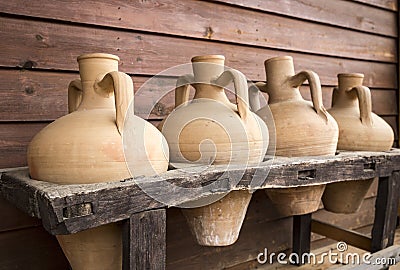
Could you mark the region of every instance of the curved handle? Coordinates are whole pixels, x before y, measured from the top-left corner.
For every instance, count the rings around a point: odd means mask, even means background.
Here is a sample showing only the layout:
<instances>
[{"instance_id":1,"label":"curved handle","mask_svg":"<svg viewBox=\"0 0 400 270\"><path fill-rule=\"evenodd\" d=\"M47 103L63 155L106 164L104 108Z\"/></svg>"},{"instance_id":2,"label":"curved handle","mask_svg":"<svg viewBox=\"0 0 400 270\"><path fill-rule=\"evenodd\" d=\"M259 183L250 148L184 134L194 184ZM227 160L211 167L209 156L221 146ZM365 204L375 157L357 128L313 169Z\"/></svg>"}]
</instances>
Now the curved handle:
<instances>
[{"instance_id":1,"label":"curved handle","mask_svg":"<svg viewBox=\"0 0 400 270\"><path fill-rule=\"evenodd\" d=\"M370 89L368 87L362 86L356 86L356 87L346 90L347 92L352 91L356 91L359 103L360 117L362 124L366 126L371 127L373 123L372 118L372 106Z\"/></svg>"},{"instance_id":2,"label":"curved handle","mask_svg":"<svg viewBox=\"0 0 400 270\"><path fill-rule=\"evenodd\" d=\"M81 80L78 79L76 80L71 81L68 87L68 112L71 113L77 110L82 100L82 96L83 96Z\"/></svg>"},{"instance_id":3,"label":"curved handle","mask_svg":"<svg viewBox=\"0 0 400 270\"><path fill-rule=\"evenodd\" d=\"M318 115L323 118L327 123L328 121L328 114L324 106L323 107L322 95L321 84L319 78L319 77L316 73L312 71L306 70L307 71L302 71L297 74L290 79L291 86L296 88L302 85L306 79L309 82L312 100L313 106Z\"/></svg>"},{"instance_id":4,"label":"curved handle","mask_svg":"<svg viewBox=\"0 0 400 270\"><path fill-rule=\"evenodd\" d=\"M131 77L122 72L114 71L109 73L108 73L101 78L96 79L94 86L96 93L104 97L109 97L114 94L115 99L116 117L116 123L119 133L122 134L124 126L125 117L129 108L133 112L133 106L134 92L133 83ZM129 105L132 103L132 106Z\"/></svg>"},{"instance_id":5,"label":"curved handle","mask_svg":"<svg viewBox=\"0 0 400 270\"><path fill-rule=\"evenodd\" d=\"M243 120L247 119L248 115L250 115L250 109L248 103L249 98L248 97L247 82L246 78L243 73L237 70L232 69L228 69L221 74L213 83L219 86L225 86L229 84L229 83L233 81L236 95L236 100L237 104L238 112L240 116Z\"/></svg>"},{"instance_id":6,"label":"curved handle","mask_svg":"<svg viewBox=\"0 0 400 270\"><path fill-rule=\"evenodd\" d=\"M261 108L259 96L259 91L266 92L266 88L267 84L263 82L256 82L249 87L249 100L250 108L255 112L259 110Z\"/></svg>"},{"instance_id":7,"label":"curved handle","mask_svg":"<svg viewBox=\"0 0 400 270\"><path fill-rule=\"evenodd\" d=\"M177 81L175 91L175 108L183 104L188 102L189 98L190 88L189 90L190 85L194 82L194 76L191 74L185 74L187 75L180 76Z\"/></svg>"}]
</instances>

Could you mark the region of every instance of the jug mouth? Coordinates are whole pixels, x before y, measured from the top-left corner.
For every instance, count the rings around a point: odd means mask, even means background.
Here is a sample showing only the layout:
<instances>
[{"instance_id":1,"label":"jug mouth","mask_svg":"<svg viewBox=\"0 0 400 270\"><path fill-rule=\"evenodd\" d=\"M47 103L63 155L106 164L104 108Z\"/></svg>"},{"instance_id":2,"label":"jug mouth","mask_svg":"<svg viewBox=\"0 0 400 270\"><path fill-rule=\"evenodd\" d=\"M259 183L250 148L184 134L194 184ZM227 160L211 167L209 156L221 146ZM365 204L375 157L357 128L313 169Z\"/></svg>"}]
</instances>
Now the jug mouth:
<instances>
[{"instance_id":1,"label":"jug mouth","mask_svg":"<svg viewBox=\"0 0 400 270\"><path fill-rule=\"evenodd\" d=\"M360 78L364 78L364 74L360 73L341 73L337 74L337 76L338 78L343 77L353 77Z\"/></svg>"},{"instance_id":2,"label":"jug mouth","mask_svg":"<svg viewBox=\"0 0 400 270\"><path fill-rule=\"evenodd\" d=\"M264 63L266 64L271 62L278 61L289 60L293 61L293 57L289 56L276 56L278 57L273 57L266 60L265 61Z\"/></svg>"},{"instance_id":3,"label":"jug mouth","mask_svg":"<svg viewBox=\"0 0 400 270\"><path fill-rule=\"evenodd\" d=\"M226 58L222 55L201 55L203 56L198 56L192 57L191 62L202 62L219 61L224 61L225 59Z\"/></svg>"},{"instance_id":4,"label":"jug mouth","mask_svg":"<svg viewBox=\"0 0 400 270\"><path fill-rule=\"evenodd\" d=\"M98 58L109 59L113 60L120 61L120 58L117 56L112 54L104 53L90 53L86 54L83 54L77 57L77 61L84 60L82 59Z\"/></svg>"}]
</instances>

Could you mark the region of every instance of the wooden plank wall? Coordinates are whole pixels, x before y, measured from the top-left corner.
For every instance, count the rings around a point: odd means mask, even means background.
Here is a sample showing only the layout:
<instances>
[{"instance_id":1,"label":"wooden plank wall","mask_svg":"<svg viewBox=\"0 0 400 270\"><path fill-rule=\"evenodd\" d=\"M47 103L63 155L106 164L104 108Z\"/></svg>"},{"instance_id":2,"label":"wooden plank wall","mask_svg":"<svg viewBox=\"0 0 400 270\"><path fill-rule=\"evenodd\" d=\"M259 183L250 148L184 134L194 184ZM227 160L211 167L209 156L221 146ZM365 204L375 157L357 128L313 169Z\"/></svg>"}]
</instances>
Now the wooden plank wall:
<instances>
[{"instance_id":1,"label":"wooden plank wall","mask_svg":"<svg viewBox=\"0 0 400 270\"><path fill-rule=\"evenodd\" d=\"M47 124L67 113L67 84L78 76L76 58L81 53L102 52L117 54L121 59L120 70L133 76L136 90L153 75L175 65L188 63L192 56L206 54L224 54L227 65L240 70L251 80L265 80L264 60L279 55L290 55L294 57L296 70L311 69L318 73L323 85L324 103L329 109L333 85L337 83L336 74L343 72L359 72L365 74L364 84L372 89L373 110L389 123L397 134L398 129L397 40L398 5L396 0L357 0L352 1L288 0L271 1L255 0L180 1L170 0L128 1L116 0L78 1L46 0L28 1L0 1L0 169L26 165L26 146L34 135ZM179 211L171 208L168 213L168 268L173 269L187 269L188 264L195 269L218 269L223 268L248 269L256 256L266 245L277 250L284 250L290 247L290 219L275 214L263 192L254 195L238 244L225 248L205 248L197 246L191 237ZM0 200L0 269L9 269L11 265L18 269L66 269L66 263L53 238L46 235L36 220L27 218L5 202ZM317 215L354 228L368 227L372 222L374 194L372 189L360 213L346 217L329 214L321 210ZM173 94L159 102L148 120L157 123L172 109ZM155 92L135 101L139 114L147 108ZM11 259L10 252L23 254L20 260ZM301 90L305 98L310 97L306 86ZM29 237L33 240L27 244L18 241ZM315 237L316 243L324 241Z\"/></svg>"}]
</instances>

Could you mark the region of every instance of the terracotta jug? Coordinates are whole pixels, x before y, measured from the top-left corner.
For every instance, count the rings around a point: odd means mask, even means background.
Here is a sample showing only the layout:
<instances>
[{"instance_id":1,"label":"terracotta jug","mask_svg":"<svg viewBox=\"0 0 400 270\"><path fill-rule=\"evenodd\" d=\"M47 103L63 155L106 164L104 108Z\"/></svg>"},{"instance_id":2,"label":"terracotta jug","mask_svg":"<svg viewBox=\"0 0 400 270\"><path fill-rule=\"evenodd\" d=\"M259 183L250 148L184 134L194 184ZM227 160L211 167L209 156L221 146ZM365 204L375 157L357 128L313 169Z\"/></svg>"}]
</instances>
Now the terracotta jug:
<instances>
[{"instance_id":1,"label":"terracotta jug","mask_svg":"<svg viewBox=\"0 0 400 270\"><path fill-rule=\"evenodd\" d=\"M126 113L133 114L133 84L131 79L128 75L118 71L119 57L109 54L96 53L83 55L78 57L80 75L81 80L72 81L69 86L68 99L69 114L62 117L47 126L34 137L28 148L28 164L31 178L61 184L80 184L115 181L138 175L151 175L166 171L168 166L168 151L165 152L166 142L162 135L153 125L138 117L130 115L131 122L125 122ZM122 263L121 228L116 224L110 224L69 235L58 235L57 238L65 254L74 270L85 269L121 269ZM135 132L144 132L152 141L144 142L148 154L143 152L135 153L135 157L140 166L136 166L134 171L129 171L126 163L121 135L124 131ZM134 131L123 129L128 127L134 127ZM143 166L143 160L147 161L147 167Z\"/></svg>"},{"instance_id":2,"label":"terracotta jug","mask_svg":"<svg viewBox=\"0 0 400 270\"><path fill-rule=\"evenodd\" d=\"M257 163L263 160L268 144L268 129L264 122L249 110L248 102L247 83L245 76L237 70L230 69L224 70L224 56L218 55L192 57L193 74L181 76L178 80L175 92L175 109L159 126L167 140L169 145L171 163L218 164L246 164ZM200 245L211 246L224 246L232 244L236 241L252 195L246 191L233 191L221 199L209 205L182 210L195 237ZM236 94L237 105L230 102L224 91L224 87L233 81ZM191 84L195 89L195 94L193 100L189 102L189 88Z\"/></svg>"},{"instance_id":3,"label":"terracotta jug","mask_svg":"<svg viewBox=\"0 0 400 270\"><path fill-rule=\"evenodd\" d=\"M262 91L268 93L268 103L275 122L276 134L276 155L291 157L325 155L334 155L338 138L338 128L334 119L328 114L323 105L321 87L318 75L311 71L302 71L295 74L292 56L282 56L265 60L267 83L256 83L257 87ZM299 215L317 211L325 185L314 186L289 188L267 189L267 193L273 203L284 215ZM253 109L264 121L268 121L267 107L259 108L258 89L250 87L250 103ZM312 102L304 100L300 94L299 87L307 80L309 84L312 96Z\"/></svg>"},{"instance_id":4,"label":"terracotta jug","mask_svg":"<svg viewBox=\"0 0 400 270\"><path fill-rule=\"evenodd\" d=\"M369 88L362 86L364 75L356 73L344 73L338 75L339 86L333 90L332 107L328 112L333 116L337 122L339 127L339 137L337 150L363 151L388 151L392 147L394 136L392 128L381 118L372 112L371 96ZM372 183L373 179L350 181L328 184L322 198L325 208L329 211L340 213L354 213L359 209L364 198L369 188Z\"/></svg>"}]
</instances>

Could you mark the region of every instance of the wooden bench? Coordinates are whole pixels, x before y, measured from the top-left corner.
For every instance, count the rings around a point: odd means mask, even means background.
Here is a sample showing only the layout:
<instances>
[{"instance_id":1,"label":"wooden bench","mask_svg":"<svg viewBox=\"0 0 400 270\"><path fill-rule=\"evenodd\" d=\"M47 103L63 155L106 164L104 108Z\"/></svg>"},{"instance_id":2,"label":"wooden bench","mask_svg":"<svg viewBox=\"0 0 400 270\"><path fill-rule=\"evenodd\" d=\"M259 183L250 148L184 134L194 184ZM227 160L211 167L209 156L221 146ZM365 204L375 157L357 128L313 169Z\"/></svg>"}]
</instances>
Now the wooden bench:
<instances>
[{"instance_id":1,"label":"wooden bench","mask_svg":"<svg viewBox=\"0 0 400 270\"><path fill-rule=\"evenodd\" d=\"M300 255L310 251L310 239L311 231L338 240L345 241L350 244L372 252L376 252L392 245L396 226L400 179L400 150L393 149L387 152L341 152L334 156L328 157L324 156L293 158L276 157L265 161L257 166L232 166L229 170L229 176L240 176L240 181L232 181L224 175L225 166L210 166L206 169L202 166L191 168L192 176L183 173L177 169L169 171L162 175L163 180L180 186L195 187L215 181L219 181L218 188L208 191L204 196L242 189L253 191L260 189L303 186L364 179L379 177L379 183L375 209L375 217L371 237L366 236L325 223L312 221L312 213L293 217L293 251ZM1 192L5 198L29 215L41 219L44 228L53 235L75 233L83 230L118 221L124 221L123 252L123 269L165 269L166 251L166 208L174 204L172 200L169 206L152 198L138 186L137 181L144 181L149 189L155 192L166 192L159 189L160 177L140 177L133 179L125 179L117 182L77 185L59 185L30 179L27 168L3 174L0 183ZM256 173L258 182L251 181Z\"/></svg>"}]
</instances>

